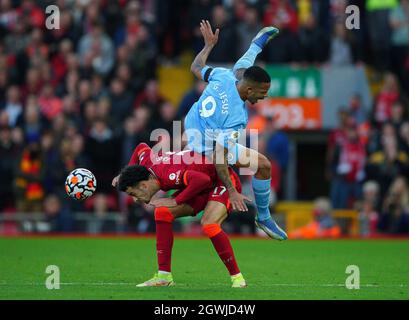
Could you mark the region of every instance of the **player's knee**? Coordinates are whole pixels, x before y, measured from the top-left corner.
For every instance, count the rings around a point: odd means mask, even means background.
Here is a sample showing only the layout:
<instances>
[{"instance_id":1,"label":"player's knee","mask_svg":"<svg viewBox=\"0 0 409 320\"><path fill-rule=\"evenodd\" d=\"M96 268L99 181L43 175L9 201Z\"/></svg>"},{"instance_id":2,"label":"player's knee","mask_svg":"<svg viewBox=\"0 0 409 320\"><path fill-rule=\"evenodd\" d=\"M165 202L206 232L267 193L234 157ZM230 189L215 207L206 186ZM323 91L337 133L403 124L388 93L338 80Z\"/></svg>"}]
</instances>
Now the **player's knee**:
<instances>
[{"instance_id":1,"label":"player's knee","mask_svg":"<svg viewBox=\"0 0 409 320\"><path fill-rule=\"evenodd\" d=\"M154 213L155 221L159 221L168 222L170 223L174 221L175 218L170 209L166 207L157 207L156 209L155 207Z\"/></svg>"},{"instance_id":2,"label":"player's knee","mask_svg":"<svg viewBox=\"0 0 409 320\"><path fill-rule=\"evenodd\" d=\"M265 156L261 154L259 154L258 159L258 173L263 175L264 176L269 177L271 174L271 163L269 159Z\"/></svg>"},{"instance_id":3,"label":"player's knee","mask_svg":"<svg viewBox=\"0 0 409 320\"><path fill-rule=\"evenodd\" d=\"M211 223L207 224L202 224L202 230L205 235L210 238L211 238L222 232L222 230L220 224L216 223Z\"/></svg>"},{"instance_id":4,"label":"player's knee","mask_svg":"<svg viewBox=\"0 0 409 320\"><path fill-rule=\"evenodd\" d=\"M203 226L209 224L215 223L215 221L213 221L207 217L203 216L202 217L200 221L200 222L202 226L202 230L203 228Z\"/></svg>"}]
</instances>

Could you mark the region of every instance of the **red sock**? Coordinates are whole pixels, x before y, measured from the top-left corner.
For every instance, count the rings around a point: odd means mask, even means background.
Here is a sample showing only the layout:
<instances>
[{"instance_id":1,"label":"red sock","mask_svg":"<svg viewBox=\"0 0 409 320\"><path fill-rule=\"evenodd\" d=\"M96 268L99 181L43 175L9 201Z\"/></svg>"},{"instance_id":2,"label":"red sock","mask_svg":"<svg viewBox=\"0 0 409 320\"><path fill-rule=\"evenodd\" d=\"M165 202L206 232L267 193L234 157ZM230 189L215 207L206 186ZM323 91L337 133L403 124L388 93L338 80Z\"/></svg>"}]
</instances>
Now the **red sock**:
<instances>
[{"instance_id":1,"label":"red sock","mask_svg":"<svg viewBox=\"0 0 409 320\"><path fill-rule=\"evenodd\" d=\"M209 224L203 226L203 230L206 235L210 238L214 247L223 263L225 264L231 276L240 273L234 254L230 241L226 233L221 229L220 225L216 224Z\"/></svg>"},{"instance_id":2,"label":"red sock","mask_svg":"<svg viewBox=\"0 0 409 320\"><path fill-rule=\"evenodd\" d=\"M173 228L172 223L174 218L168 208L164 207L160 207L155 209L156 235L157 261L158 259L158 270L163 271L171 272L171 256L173 244L174 237L173 236Z\"/></svg>"}]
</instances>

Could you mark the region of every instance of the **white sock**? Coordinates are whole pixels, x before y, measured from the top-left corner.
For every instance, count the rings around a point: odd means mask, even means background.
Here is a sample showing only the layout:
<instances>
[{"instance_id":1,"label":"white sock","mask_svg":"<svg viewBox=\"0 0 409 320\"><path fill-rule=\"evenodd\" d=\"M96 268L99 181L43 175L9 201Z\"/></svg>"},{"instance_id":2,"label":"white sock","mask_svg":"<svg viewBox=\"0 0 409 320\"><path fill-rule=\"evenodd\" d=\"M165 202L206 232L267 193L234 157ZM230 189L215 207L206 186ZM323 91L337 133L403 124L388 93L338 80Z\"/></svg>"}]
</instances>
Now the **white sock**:
<instances>
[{"instance_id":1,"label":"white sock","mask_svg":"<svg viewBox=\"0 0 409 320\"><path fill-rule=\"evenodd\" d=\"M171 272L163 271L159 270L158 273L161 274L167 275L172 273Z\"/></svg>"}]
</instances>

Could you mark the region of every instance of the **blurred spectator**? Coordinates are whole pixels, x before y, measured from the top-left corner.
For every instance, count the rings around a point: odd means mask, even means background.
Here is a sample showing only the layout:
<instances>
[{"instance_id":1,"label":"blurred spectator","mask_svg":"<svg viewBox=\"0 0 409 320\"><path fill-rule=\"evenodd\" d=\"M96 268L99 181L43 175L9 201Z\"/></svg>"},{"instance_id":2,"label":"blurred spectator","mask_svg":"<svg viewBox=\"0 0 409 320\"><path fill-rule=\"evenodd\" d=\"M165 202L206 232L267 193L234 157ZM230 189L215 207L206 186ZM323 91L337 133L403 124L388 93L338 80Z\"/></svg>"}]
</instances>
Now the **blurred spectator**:
<instances>
[{"instance_id":1,"label":"blurred spectator","mask_svg":"<svg viewBox=\"0 0 409 320\"><path fill-rule=\"evenodd\" d=\"M106 219L108 212L110 209L109 197L105 194L101 193L98 193L93 196L93 216L89 223L87 232L95 234L96 233L100 233L105 231L109 231L107 224L108 220ZM116 231L111 229L111 232Z\"/></svg>"},{"instance_id":2,"label":"blurred spectator","mask_svg":"<svg viewBox=\"0 0 409 320\"><path fill-rule=\"evenodd\" d=\"M25 49L25 55L26 53L28 59L30 59L34 61L38 59L39 61L43 61L48 58L49 53L49 49L48 45L44 42L42 29L38 28L36 28L31 31L30 38L31 36L30 41Z\"/></svg>"},{"instance_id":3,"label":"blurred spectator","mask_svg":"<svg viewBox=\"0 0 409 320\"><path fill-rule=\"evenodd\" d=\"M30 67L27 71L24 84L23 85L21 90L22 96L22 100L26 100L28 96L33 95L37 95L41 90L44 84L43 76L42 75L39 68L34 67Z\"/></svg>"},{"instance_id":4,"label":"blurred spectator","mask_svg":"<svg viewBox=\"0 0 409 320\"><path fill-rule=\"evenodd\" d=\"M373 109L373 114L374 122L379 125L386 121L390 120L392 111L392 107L393 103L399 99L400 93L397 79L395 75L391 73L387 73L385 76L380 93L377 96L374 101L375 103Z\"/></svg>"},{"instance_id":5,"label":"blurred spectator","mask_svg":"<svg viewBox=\"0 0 409 320\"><path fill-rule=\"evenodd\" d=\"M98 117L98 109L97 104L94 100L89 100L85 105L82 121L82 132L88 135L94 122Z\"/></svg>"},{"instance_id":6,"label":"blurred spectator","mask_svg":"<svg viewBox=\"0 0 409 320\"><path fill-rule=\"evenodd\" d=\"M69 209L63 206L60 199L57 195L53 194L49 194L44 201L43 209L45 214L45 221L39 222L37 224L37 228L36 228L38 232L68 232L73 231L74 221L72 213Z\"/></svg>"},{"instance_id":7,"label":"blurred spectator","mask_svg":"<svg viewBox=\"0 0 409 320\"><path fill-rule=\"evenodd\" d=\"M342 146L347 139L347 128L350 124L350 119L348 111L345 107L340 107L337 114L338 116L338 128L332 129L329 134L327 143L326 166L326 171L325 175L328 180L332 180L332 165L334 161L334 156L335 150L337 146Z\"/></svg>"},{"instance_id":8,"label":"blurred spectator","mask_svg":"<svg viewBox=\"0 0 409 320\"><path fill-rule=\"evenodd\" d=\"M373 203L364 201L359 211L358 220L359 218L359 233L361 237L368 237L376 234L377 232L377 225L379 217L378 212L377 212Z\"/></svg>"},{"instance_id":9,"label":"blurred spectator","mask_svg":"<svg viewBox=\"0 0 409 320\"><path fill-rule=\"evenodd\" d=\"M2 106L5 104L6 100L6 94L7 88L9 84L9 76L7 70L3 70L0 70L0 106Z\"/></svg>"},{"instance_id":10,"label":"blurred spectator","mask_svg":"<svg viewBox=\"0 0 409 320\"><path fill-rule=\"evenodd\" d=\"M393 127L389 126L392 128L391 133L387 136L385 133L382 142L382 150L375 152L369 156L366 170L368 178L377 181L381 187L381 196L384 197L392 181L399 175L405 176L409 175L409 156L403 151L399 150L397 140L394 135Z\"/></svg>"},{"instance_id":11,"label":"blurred spectator","mask_svg":"<svg viewBox=\"0 0 409 320\"><path fill-rule=\"evenodd\" d=\"M145 88L136 98L134 102L134 108L138 108L142 105L148 107L152 115L152 119L158 119L160 116L159 108L162 103L165 102L165 98L161 94L159 91L159 86L157 80L151 79L146 84Z\"/></svg>"},{"instance_id":12,"label":"blurred spectator","mask_svg":"<svg viewBox=\"0 0 409 320\"><path fill-rule=\"evenodd\" d=\"M391 113L391 122L395 129L398 133L403 122L406 117L407 112L406 111L403 102L398 100L392 104Z\"/></svg>"},{"instance_id":13,"label":"blurred spectator","mask_svg":"<svg viewBox=\"0 0 409 320\"><path fill-rule=\"evenodd\" d=\"M81 33L80 28L79 30L79 25L75 23L74 18L74 14L73 10L68 9L64 9L60 2L58 5L60 9L60 27L55 29L51 30L48 35L49 37L49 41L55 43L55 42L59 43L68 40L76 44L77 44Z\"/></svg>"},{"instance_id":14,"label":"blurred spectator","mask_svg":"<svg viewBox=\"0 0 409 320\"><path fill-rule=\"evenodd\" d=\"M8 53L16 55L24 51L30 41L30 37L28 33L28 28L27 21L20 16L18 14L16 22L11 25L9 31L11 32L7 34L4 40L5 47Z\"/></svg>"},{"instance_id":15,"label":"blurred spectator","mask_svg":"<svg viewBox=\"0 0 409 320\"><path fill-rule=\"evenodd\" d=\"M390 59L389 60L390 48L390 38L389 38L391 30L389 23L389 17L390 11L396 7L399 2L396 0L367 0L366 4L368 27L368 33L370 40L371 48L373 52L373 63L378 69L384 71L389 67Z\"/></svg>"},{"instance_id":16,"label":"blurred spectator","mask_svg":"<svg viewBox=\"0 0 409 320\"><path fill-rule=\"evenodd\" d=\"M0 24L2 28L7 29L11 29L17 21L18 15L17 10L14 8L11 0L4 0L0 2Z\"/></svg>"},{"instance_id":17,"label":"blurred spectator","mask_svg":"<svg viewBox=\"0 0 409 320\"><path fill-rule=\"evenodd\" d=\"M169 132L170 136L173 136L173 121L175 120L176 116L176 108L169 102L165 102L161 104L160 109L160 115L161 117L159 121L157 121L156 128L159 128L167 130Z\"/></svg>"},{"instance_id":18,"label":"blurred spectator","mask_svg":"<svg viewBox=\"0 0 409 320\"><path fill-rule=\"evenodd\" d=\"M189 29L192 30L192 45L194 53L197 54L203 47L203 40L202 35L200 31L200 22L203 20L211 20L212 9L215 1L211 0L193 0L189 12Z\"/></svg>"},{"instance_id":19,"label":"blurred spectator","mask_svg":"<svg viewBox=\"0 0 409 320\"><path fill-rule=\"evenodd\" d=\"M64 81L59 84L56 90L56 92L58 96L62 96L70 94L70 95L77 96L78 92L78 85L80 78L79 72L75 69L68 71L65 78L64 77ZM80 104L83 101L79 101Z\"/></svg>"},{"instance_id":20,"label":"blurred spectator","mask_svg":"<svg viewBox=\"0 0 409 320\"><path fill-rule=\"evenodd\" d=\"M73 84L74 88L74 93L77 93L78 101L80 109L81 114L83 114L84 108L87 103L92 100L94 101L92 95L92 85L90 81L86 79L82 80L78 83ZM74 79L71 81L75 81Z\"/></svg>"},{"instance_id":21,"label":"blurred spectator","mask_svg":"<svg viewBox=\"0 0 409 320\"><path fill-rule=\"evenodd\" d=\"M409 121L404 121L406 122L403 122L400 128L400 136L401 148L405 153L409 155Z\"/></svg>"},{"instance_id":22,"label":"blurred spectator","mask_svg":"<svg viewBox=\"0 0 409 320\"><path fill-rule=\"evenodd\" d=\"M49 120L50 120L62 112L62 103L61 99L55 96L53 90L52 86L50 84L46 84L43 88L40 95L38 99L38 104L40 108L42 114Z\"/></svg>"},{"instance_id":23,"label":"blurred spectator","mask_svg":"<svg viewBox=\"0 0 409 320\"><path fill-rule=\"evenodd\" d=\"M379 217L379 213L381 208L381 200L379 190L379 185L377 182L369 180L363 184L363 194L362 199L359 203L356 209L359 211L359 232L361 236L366 237L374 235L377 231L377 225Z\"/></svg>"},{"instance_id":24,"label":"blurred spectator","mask_svg":"<svg viewBox=\"0 0 409 320\"><path fill-rule=\"evenodd\" d=\"M108 97L109 93L108 89L105 86L104 81L101 75L95 73L92 76L91 82L92 94L93 99L98 100ZM130 75L127 76L130 77Z\"/></svg>"},{"instance_id":25,"label":"blurred spectator","mask_svg":"<svg viewBox=\"0 0 409 320\"><path fill-rule=\"evenodd\" d=\"M221 5L216 5L212 11L211 25L215 29L219 28L220 30L218 41L217 45L213 49L210 54L208 60L210 64L214 64L231 63L236 61L237 57L237 53L234 47L232 49L231 43L236 43L237 39L236 32L234 26L230 22L230 20L225 8Z\"/></svg>"},{"instance_id":26,"label":"blurred spectator","mask_svg":"<svg viewBox=\"0 0 409 320\"><path fill-rule=\"evenodd\" d=\"M405 60L407 60L409 56L409 0L400 0L399 5L390 11L389 20L392 31L391 40L391 54L392 68L393 72L397 74L401 82L407 81L404 71L406 69L401 67L405 65ZM407 82L404 86L409 89Z\"/></svg>"},{"instance_id":27,"label":"blurred spectator","mask_svg":"<svg viewBox=\"0 0 409 320\"><path fill-rule=\"evenodd\" d=\"M52 119L51 128L52 134L53 134L57 144L59 145L60 143L63 139L65 137L68 124L66 119L62 114L58 114Z\"/></svg>"},{"instance_id":28,"label":"blurred spectator","mask_svg":"<svg viewBox=\"0 0 409 320\"><path fill-rule=\"evenodd\" d=\"M142 23L140 13L141 9L140 7L140 3L136 1L130 1L129 4L131 6L130 10L126 10L125 15L125 23L118 28L117 29L114 36L115 46L118 47L124 44L127 38L133 37L137 38L142 27Z\"/></svg>"},{"instance_id":29,"label":"blurred spectator","mask_svg":"<svg viewBox=\"0 0 409 320\"><path fill-rule=\"evenodd\" d=\"M126 45L130 55L129 60L130 65L132 68L134 76L131 81L133 88L137 91L142 91L144 84L147 80L155 77L156 59L156 49L155 45L152 41L148 30L146 26L141 26L138 37L132 37L127 40Z\"/></svg>"},{"instance_id":30,"label":"blurred spectator","mask_svg":"<svg viewBox=\"0 0 409 320\"><path fill-rule=\"evenodd\" d=\"M328 38L325 32L322 31L317 25L314 15L310 15L307 19L300 24L298 33L300 49L299 53L300 55L300 61L303 63L313 64L317 64L322 63L327 60L329 43L328 45ZM338 50L337 55L346 54L341 51L342 49L338 41ZM341 60L339 56L337 57L332 56L333 61ZM341 37L342 35L336 33L336 36ZM334 32L339 32L336 28Z\"/></svg>"},{"instance_id":31,"label":"blurred spectator","mask_svg":"<svg viewBox=\"0 0 409 320\"><path fill-rule=\"evenodd\" d=\"M16 86L11 86L7 91L7 99L5 104L4 109L8 116L9 126L13 127L16 125L18 118L23 111L23 108L20 97L20 91L18 87Z\"/></svg>"},{"instance_id":32,"label":"blurred spectator","mask_svg":"<svg viewBox=\"0 0 409 320\"><path fill-rule=\"evenodd\" d=\"M53 177L55 168L52 165L55 161L58 156L58 149L55 143L54 138L51 132L47 130L48 131L44 131L41 137L41 150L43 154L44 160L46 164L44 176L43 187L44 185L44 190L46 194L53 193L55 190L56 184L55 186Z\"/></svg>"},{"instance_id":33,"label":"blurred spectator","mask_svg":"<svg viewBox=\"0 0 409 320\"><path fill-rule=\"evenodd\" d=\"M162 55L163 61L171 61L171 63L177 61L183 47L183 43L182 39L186 38L186 27L184 27L185 20L187 23L187 11L188 3L181 1L161 1L159 2L155 1L155 8L157 20L156 27L156 32L158 40L159 52Z\"/></svg>"},{"instance_id":34,"label":"blurred spectator","mask_svg":"<svg viewBox=\"0 0 409 320\"><path fill-rule=\"evenodd\" d=\"M194 87L185 94L182 99L179 105L176 117L177 119L181 119L186 116L193 104L197 101L198 101L206 86L206 85L205 81L195 80Z\"/></svg>"},{"instance_id":35,"label":"blurred spectator","mask_svg":"<svg viewBox=\"0 0 409 320\"><path fill-rule=\"evenodd\" d=\"M119 166L119 159L118 154L120 154L118 139L114 135L112 129L108 127L105 121L101 119L97 119L93 123L85 144L85 153L88 157L90 161L90 169L98 179L98 190L103 193L113 191L111 184L112 179L117 173L117 169Z\"/></svg>"},{"instance_id":36,"label":"blurred spectator","mask_svg":"<svg viewBox=\"0 0 409 320\"><path fill-rule=\"evenodd\" d=\"M349 113L352 118L357 125L361 125L367 121L367 115L364 106L363 107L362 102L361 95L358 93L354 93L356 94L353 94L350 100L349 109Z\"/></svg>"},{"instance_id":37,"label":"blurred spectator","mask_svg":"<svg viewBox=\"0 0 409 320\"><path fill-rule=\"evenodd\" d=\"M382 125L381 130L376 129L372 131L372 136L371 134L370 142L367 147L367 150L369 154L371 154L375 152L377 152L383 149L384 144L391 140L393 140L394 143L397 138L397 133L395 128L391 122L386 122Z\"/></svg>"},{"instance_id":38,"label":"blurred spectator","mask_svg":"<svg viewBox=\"0 0 409 320\"><path fill-rule=\"evenodd\" d=\"M380 185L376 181L372 180L367 180L363 185L362 190L363 188L362 197L362 201L365 202L371 203L374 209L374 210L379 211L381 208Z\"/></svg>"},{"instance_id":39,"label":"blurred spectator","mask_svg":"<svg viewBox=\"0 0 409 320\"><path fill-rule=\"evenodd\" d=\"M14 194L13 190L14 172L13 173L14 162L20 152L19 147L15 145L12 140L11 132L11 128L7 126L0 126L0 174L1 178L0 189L0 214L3 210L12 208L14 204Z\"/></svg>"},{"instance_id":40,"label":"blurred spectator","mask_svg":"<svg viewBox=\"0 0 409 320\"><path fill-rule=\"evenodd\" d=\"M111 111L111 116L116 123L122 123L127 116L131 113L132 109L132 105L134 98L131 92L127 90L123 82L119 78L114 78L110 84L110 89Z\"/></svg>"},{"instance_id":41,"label":"blurred spectator","mask_svg":"<svg viewBox=\"0 0 409 320\"><path fill-rule=\"evenodd\" d=\"M54 75L54 79L53 84L56 85L61 82L64 78L68 70L68 61L69 57L73 52L73 44L70 40L66 39L60 42L58 48L58 51L53 57L51 60L52 68L53 66Z\"/></svg>"},{"instance_id":42,"label":"blurred spectator","mask_svg":"<svg viewBox=\"0 0 409 320\"><path fill-rule=\"evenodd\" d=\"M44 190L42 185L45 169L45 165L39 143L36 141L31 141L22 152L15 165L15 182L14 180L15 188L17 212L40 212L42 208L42 202L44 195Z\"/></svg>"},{"instance_id":43,"label":"blurred spectator","mask_svg":"<svg viewBox=\"0 0 409 320\"><path fill-rule=\"evenodd\" d=\"M300 238L306 239L323 238L336 238L340 237L341 233L341 229L337 225L335 221L332 216L332 210L331 205L329 199L325 198L317 198L314 202L313 217L313 221L306 225L294 231L289 233L289 239Z\"/></svg>"},{"instance_id":44,"label":"blurred spectator","mask_svg":"<svg viewBox=\"0 0 409 320\"><path fill-rule=\"evenodd\" d=\"M129 117L125 120L122 137L121 138L122 145L121 158L121 167L124 167L129 161L136 146L140 143L149 141L149 133L145 130L147 125L148 115L148 111L146 108L142 107L136 110L135 113L139 116L133 116Z\"/></svg>"},{"instance_id":45,"label":"blurred spectator","mask_svg":"<svg viewBox=\"0 0 409 320\"><path fill-rule=\"evenodd\" d=\"M23 116L19 117L17 125L23 129L24 129L25 137L29 139L35 138L33 139L39 138L43 131L47 125L46 119L43 117L37 104L36 97L34 96L30 96L27 101Z\"/></svg>"},{"instance_id":46,"label":"blurred spectator","mask_svg":"<svg viewBox=\"0 0 409 320\"><path fill-rule=\"evenodd\" d=\"M347 31L344 23L340 21L337 21L334 26L334 30L330 45L329 61L331 65L336 66L347 66L353 64L353 59L351 41L349 38L349 35Z\"/></svg>"},{"instance_id":47,"label":"blurred spectator","mask_svg":"<svg viewBox=\"0 0 409 320\"><path fill-rule=\"evenodd\" d=\"M68 121L72 123L79 129L81 125L83 120L81 118L79 114L79 107L77 103L74 95L66 94L62 100L62 111L64 116L67 120Z\"/></svg>"},{"instance_id":48,"label":"blurred spectator","mask_svg":"<svg viewBox=\"0 0 409 320\"><path fill-rule=\"evenodd\" d=\"M18 16L25 21L27 21L31 27L36 27L40 28L43 27L44 23L45 17L44 11L32 0L22 0L20 6L17 10Z\"/></svg>"},{"instance_id":49,"label":"blurred spectator","mask_svg":"<svg viewBox=\"0 0 409 320\"><path fill-rule=\"evenodd\" d=\"M272 120L268 122L266 129L268 137L267 139L266 148L267 154L272 158L277 161L281 171L283 172L286 170L289 160L289 140L288 136L284 131L279 129L277 123L274 119L270 119Z\"/></svg>"},{"instance_id":50,"label":"blurred spectator","mask_svg":"<svg viewBox=\"0 0 409 320\"><path fill-rule=\"evenodd\" d=\"M252 40L260 30L262 26L259 20L258 12L256 8L252 7L246 7L244 14L243 20L237 23L236 27L237 31L238 43L238 56L242 56L247 50Z\"/></svg>"},{"instance_id":51,"label":"blurred spectator","mask_svg":"<svg viewBox=\"0 0 409 320\"><path fill-rule=\"evenodd\" d=\"M96 111L97 117L104 119L110 127L114 128L121 124L123 122L117 122L115 118L110 116L112 110L111 101L108 97L104 97L99 99L96 103L97 107ZM114 130L115 132L120 131L120 128L116 128L118 129Z\"/></svg>"},{"instance_id":52,"label":"blurred spectator","mask_svg":"<svg viewBox=\"0 0 409 320\"><path fill-rule=\"evenodd\" d=\"M353 201L360 199L362 191L361 184L366 175L364 171L366 155L364 147L360 141L358 136L358 132L356 126L351 126L347 128L346 135L347 133L346 140L341 145L337 145L334 152L332 170L331 191L331 200L333 208L338 209L347 208L351 208Z\"/></svg>"},{"instance_id":53,"label":"blurred spectator","mask_svg":"<svg viewBox=\"0 0 409 320\"><path fill-rule=\"evenodd\" d=\"M268 26L272 25L277 27L281 31L274 40L274 43L270 42L263 51L262 55L266 60L268 62L278 63L300 61L298 43L296 35L298 31L298 21L297 12L289 0L269 0L267 3L263 13L262 21L264 26Z\"/></svg>"},{"instance_id":54,"label":"blurred spectator","mask_svg":"<svg viewBox=\"0 0 409 320\"><path fill-rule=\"evenodd\" d=\"M78 50L79 55L82 66L86 68L92 68L98 73L103 75L107 75L112 68L114 63L114 49L112 41L104 32L102 25L96 22L92 26L90 34L85 34L80 40Z\"/></svg>"},{"instance_id":55,"label":"blurred spectator","mask_svg":"<svg viewBox=\"0 0 409 320\"><path fill-rule=\"evenodd\" d=\"M409 234L409 189L407 179L403 176L397 176L390 186L383 204L381 218L380 216L379 226L380 230L387 233L400 234Z\"/></svg>"}]
</instances>

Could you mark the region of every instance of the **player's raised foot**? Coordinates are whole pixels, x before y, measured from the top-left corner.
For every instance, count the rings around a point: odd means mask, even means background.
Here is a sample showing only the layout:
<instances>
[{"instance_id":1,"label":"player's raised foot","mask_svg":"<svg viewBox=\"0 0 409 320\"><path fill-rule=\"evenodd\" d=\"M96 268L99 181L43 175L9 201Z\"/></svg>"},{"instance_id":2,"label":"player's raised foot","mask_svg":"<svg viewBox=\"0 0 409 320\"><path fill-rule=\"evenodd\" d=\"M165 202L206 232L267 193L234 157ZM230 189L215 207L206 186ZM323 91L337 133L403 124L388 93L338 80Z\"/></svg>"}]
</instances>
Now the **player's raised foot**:
<instances>
[{"instance_id":1,"label":"player's raised foot","mask_svg":"<svg viewBox=\"0 0 409 320\"><path fill-rule=\"evenodd\" d=\"M242 288L247 287L246 281L241 273L238 274L233 276L231 276L232 286L232 288Z\"/></svg>"},{"instance_id":2,"label":"player's raised foot","mask_svg":"<svg viewBox=\"0 0 409 320\"><path fill-rule=\"evenodd\" d=\"M257 227L262 230L270 237L274 239L282 241L282 240L286 240L289 238L288 237L285 231L280 228L272 218L268 218L270 219L259 221L261 220L255 220L256 227Z\"/></svg>"},{"instance_id":3,"label":"player's raised foot","mask_svg":"<svg viewBox=\"0 0 409 320\"><path fill-rule=\"evenodd\" d=\"M279 29L275 27L271 26L267 27L265 27L260 30L257 35L253 38L252 43L254 43L262 49L263 49L265 45L279 33Z\"/></svg>"},{"instance_id":4,"label":"player's raised foot","mask_svg":"<svg viewBox=\"0 0 409 320\"><path fill-rule=\"evenodd\" d=\"M135 286L138 287L148 287L167 286L172 286L174 285L173 278L170 272L169 274L156 273L152 278L144 282L137 285Z\"/></svg>"}]
</instances>

